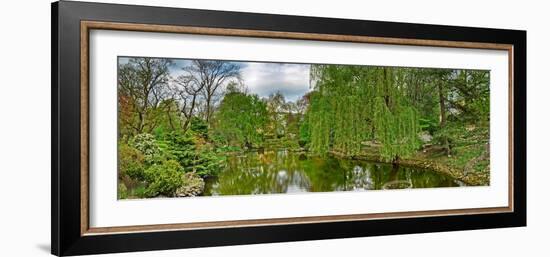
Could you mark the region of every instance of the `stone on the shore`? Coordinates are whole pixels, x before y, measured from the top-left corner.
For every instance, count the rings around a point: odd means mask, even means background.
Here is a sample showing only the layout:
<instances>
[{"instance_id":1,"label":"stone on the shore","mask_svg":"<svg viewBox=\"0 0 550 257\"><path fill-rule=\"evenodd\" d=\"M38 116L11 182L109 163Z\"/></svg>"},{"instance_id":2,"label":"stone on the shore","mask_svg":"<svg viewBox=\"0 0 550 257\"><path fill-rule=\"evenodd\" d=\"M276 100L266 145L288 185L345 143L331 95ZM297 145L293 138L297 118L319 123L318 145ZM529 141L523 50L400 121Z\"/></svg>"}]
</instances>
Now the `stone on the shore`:
<instances>
[{"instance_id":1,"label":"stone on the shore","mask_svg":"<svg viewBox=\"0 0 550 257\"><path fill-rule=\"evenodd\" d=\"M185 180L185 184L181 187L177 189L175 195L178 197L182 197L197 196L201 194L203 192L205 184L204 180L196 174L192 172L191 172L183 174L183 179Z\"/></svg>"}]
</instances>

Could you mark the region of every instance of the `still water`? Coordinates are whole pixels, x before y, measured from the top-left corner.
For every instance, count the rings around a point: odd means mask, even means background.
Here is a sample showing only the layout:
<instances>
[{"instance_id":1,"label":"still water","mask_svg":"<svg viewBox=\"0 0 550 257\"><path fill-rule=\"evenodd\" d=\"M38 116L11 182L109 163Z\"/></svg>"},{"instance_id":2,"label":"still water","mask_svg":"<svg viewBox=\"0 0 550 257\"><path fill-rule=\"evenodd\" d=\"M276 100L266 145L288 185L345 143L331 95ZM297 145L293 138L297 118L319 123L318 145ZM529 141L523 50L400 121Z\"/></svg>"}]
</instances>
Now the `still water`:
<instances>
[{"instance_id":1,"label":"still water","mask_svg":"<svg viewBox=\"0 0 550 257\"><path fill-rule=\"evenodd\" d=\"M364 161L341 159L329 156L323 157L312 157L302 153L289 152L285 150L267 151L261 152L249 152L228 157L227 167L218 176L207 179L203 195L209 196L214 195L239 195L310 192L355 191L386 189L413 188L453 187L461 186L463 184L448 176L430 170Z\"/></svg>"}]
</instances>

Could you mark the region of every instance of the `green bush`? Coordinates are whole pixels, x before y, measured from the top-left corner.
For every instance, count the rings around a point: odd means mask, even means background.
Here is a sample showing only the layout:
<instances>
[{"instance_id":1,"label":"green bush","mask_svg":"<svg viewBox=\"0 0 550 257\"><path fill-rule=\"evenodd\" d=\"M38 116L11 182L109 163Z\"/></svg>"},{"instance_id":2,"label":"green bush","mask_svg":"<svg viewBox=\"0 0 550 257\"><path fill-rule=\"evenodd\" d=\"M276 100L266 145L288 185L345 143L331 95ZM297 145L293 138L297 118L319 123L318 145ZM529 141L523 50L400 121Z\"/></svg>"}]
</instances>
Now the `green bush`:
<instances>
[{"instance_id":1,"label":"green bush","mask_svg":"<svg viewBox=\"0 0 550 257\"><path fill-rule=\"evenodd\" d=\"M184 134L180 133L173 132L166 135L166 141L162 142L162 147L166 155L166 159L176 160L183 168L187 167L191 165L191 161L195 154L195 141L193 137L189 132Z\"/></svg>"},{"instance_id":2,"label":"green bush","mask_svg":"<svg viewBox=\"0 0 550 257\"><path fill-rule=\"evenodd\" d=\"M299 130L299 138L298 142L300 146L301 147L303 147L308 146L311 140L310 128L309 123L307 119L304 119L303 123L301 123Z\"/></svg>"},{"instance_id":3,"label":"green bush","mask_svg":"<svg viewBox=\"0 0 550 257\"><path fill-rule=\"evenodd\" d=\"M178 162L173 160L169 160L159 164L155 164L148 168L145 172L145 179L148 185L147 186L145 193L147 197L154 197L159 195L170 196L174 196L177 189L183 185L183 177L182 169Z\"/></svg>"},{"instance_id":4,"label":"green bush","mask_svg":"<svg viewBox=\"0 0 550 257\"><path fill-rule=\"evenodd\" d=\"M284 138L281 142L281 146L282 144L283 148L291 150L299 149L299 148L303 146L299 144L301 143L294 140L286 138Z\"/></svg>"},{"instance_id":5,"label":"green bush","mask_svg":"<svg viewBox=\"0 0 550 257\"><path fill-rule=\"evenodd\" d=\"M125 144L119 144L119 177L126 175L133 179L138 180L144 180L144 172L145 168L144 163L144 157L142 153L138 150L132 147Z\"/></svg>"},{"instance_id":6,"label":"green bush","mask_svg":"<svg viewBox=\"0 0 550 257\"><path fill-rule=\"evenodd\" d=\"M119 183L118 185L117 196L118 194L118 199L124 199L128 198L128 192L126 187L123 183Z\"/></svg>"},{"instance_id":7,"label":"green bush","mask_svg":"<svg viewBox=\"0 0 550 257\"><path fill-rule=\"evenodd\" d=\"M435 119L425 118L419 118L419 126L422 131L427 131L431 134L434 134L439 128L439 121Z\"/></svg>"},{"instance_id":8,"label":"green bush","mask_svg":"<svg viewBox=\"0 0 550 257\"><path fill-rule=\"evenodd\" d=\"M205 120L202 119L197 117L192 117L190 123L190 129L195 132L200 136L204 138L207 138L208 134L208 125Z\"/></svg>"},{"instance_id":9,"label":"green bush","mask_svg":"<svg viewBox=\"0 0 550 257\"><path fill-rule=\"evenodd\" d=\"M139 185L133 189L130 194L130 195L134 196L138 198L147 198L147 189L145 185Z\"/></svg>"},{"instance_id":10,"label":"green bush","mask_svg":"<svg viewBox=\"0 0 550 257\"><path fill-rule=\"evenodd\" d=\"M166 155L168 159L176 160L178 162L185 172L193 172L202 177L212 176L217 174L223 164L224 159L218 156L211 150L205 147L202 149L197 149L196 141L191 133L182 134L180 133L170 133L167 137L167 141L164 143Z\"/></svg>"},{"instance_id":11,"label":"green bush","mask_svg":"<svg viewBox=\"0 0 550 257\"><path fill-rule=\"evenodd\" d=\"M215 148L215 150L216 153L220 153L237 152L241 151L243 150L239 147L237 146L222 146Z\"/></svg>"},{"instance_id":12,"label":"green bush","mask_svg":"<svg viewBox=\"0 0 550 257\"><path fill-rule=\"evenodd\" d=\"M217 175L222 168L223 164L224 164L225 158L217 155L213 151L209 150L204 150L197 152L195 156L192 161L192 165L184 170L189 172L193 172L202 177L206 177L213 176Z\"/></svg>"},{"instance_id":13,"label":"green bush","mask_svg":"<svg viewBox=\"0 0 550 257\"><path fill-rule=\"evenodd\" d=\"M161 150L158 145L153 135L145 133L139 134L132 138L129 143L130 146L138 150L142 153L144 157L145 163L149 165L162 162L161 154Z\"/></svg>"}]
</instances>

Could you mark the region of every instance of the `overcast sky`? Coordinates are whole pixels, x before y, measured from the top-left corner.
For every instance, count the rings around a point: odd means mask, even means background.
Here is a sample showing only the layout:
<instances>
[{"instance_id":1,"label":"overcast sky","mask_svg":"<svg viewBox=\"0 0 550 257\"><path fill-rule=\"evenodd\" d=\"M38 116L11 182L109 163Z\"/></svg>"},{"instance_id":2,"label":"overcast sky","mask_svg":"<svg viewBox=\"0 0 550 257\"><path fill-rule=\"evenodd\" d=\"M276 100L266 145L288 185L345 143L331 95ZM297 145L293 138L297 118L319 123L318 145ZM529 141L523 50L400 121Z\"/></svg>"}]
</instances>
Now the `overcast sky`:
<instances>
[{"instance_id":1,"label":"overcast sky","mask_svg":"<svg viewBox=\"0 0 550 257\"><path fill-rule=\"evenodd\" d=\"M252 94L256 94L262 97L267 97L271 94L280 91L285 97L286 101L295 101L306 93L310 91L309 84L309 75L310 65L306 64L265 63L259 62L235 62L242 66L242 78L244 85L248 88L248 92ZM174 65L170 67L171 76L176 77L181 74L181 67L189 65L190 61L182 59L174 60ZM127 63L129 58L121 57L119 60L121 64Z\"/></svg>"},{"instance_id":2,"label":"overcast sky","mask_svg":"<svg viewBox=\"0 0 550 257\"><path fill-rule=\"evenodd\" d=\"M292 64L268 63L246 62L242 71L242 76L244 83L253 94L257 94L261 97L266 97L275 92L279 91L284 95L286 100L295 101L309 91L309 74L310 66L305 64Z\"/></svg>"}]
</instances>

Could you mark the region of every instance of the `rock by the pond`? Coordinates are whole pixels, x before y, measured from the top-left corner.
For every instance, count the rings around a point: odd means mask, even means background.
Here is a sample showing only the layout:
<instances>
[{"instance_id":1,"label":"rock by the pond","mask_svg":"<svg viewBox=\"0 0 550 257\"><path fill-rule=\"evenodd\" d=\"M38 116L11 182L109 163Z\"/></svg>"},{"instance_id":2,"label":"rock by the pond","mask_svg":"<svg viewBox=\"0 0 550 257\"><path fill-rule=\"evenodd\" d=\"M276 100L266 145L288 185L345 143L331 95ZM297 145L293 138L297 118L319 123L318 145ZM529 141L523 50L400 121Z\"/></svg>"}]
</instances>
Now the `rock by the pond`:
<instances>
[{"instance_id":1,"label":"rock by the pond","mask_svg":"<svg viewBox=\"0 0 550 257\"><path fill-rule=\"evenodd\" d=\"M420 132L418 136L419 136L420 140L424 143L428 143L432 141L433 137L427 132L425 131L421 131L423 132Z\"/></svg>"},{"instance_id":2,"label":"rock by the pond","mask_svg":"<svg viewBox=\"0 0 550 257\"><path fill-rule=\"evenodd\" d=\"M184 173L183 178L185 181L184 185L176 190L176 194L175 192L176 197L182 197L197 196L201 194L202 194L205 185L204 180L194 173L192 173L194 172Z\"/></svg>"}]
</instances>

